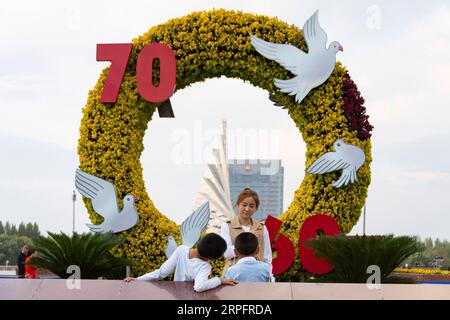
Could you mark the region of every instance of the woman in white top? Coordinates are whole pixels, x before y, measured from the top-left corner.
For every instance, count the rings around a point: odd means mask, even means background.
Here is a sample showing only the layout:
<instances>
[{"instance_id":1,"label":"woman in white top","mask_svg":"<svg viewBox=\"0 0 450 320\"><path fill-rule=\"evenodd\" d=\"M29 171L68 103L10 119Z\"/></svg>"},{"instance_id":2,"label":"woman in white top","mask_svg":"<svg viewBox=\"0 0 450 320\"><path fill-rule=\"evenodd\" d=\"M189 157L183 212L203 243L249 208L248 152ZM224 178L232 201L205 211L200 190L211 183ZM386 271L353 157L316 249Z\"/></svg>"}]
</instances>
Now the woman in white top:
<instances>
[{"instance_id":1,"label":"woman in white top","mask_svg":"<svg viewBox=\"0 0 450 320\"><path fill-rule=\"evenodd\" d=\"M227 243L227 248L224 254L226 261L223 274L227 271L229 267L235 264L239 261L239 257L235 255L234 244L235 239L241 232L252 232L258 237L259 253L256 258L272 266L272 251L268 231L264 224L252 218L252 216L257 210L260 203L258 194L250 188L245 188L237 198L236 205L238 209L238 213L236 217L227 221L221 225L221 235Z\"/></svg>"}]
</instances>

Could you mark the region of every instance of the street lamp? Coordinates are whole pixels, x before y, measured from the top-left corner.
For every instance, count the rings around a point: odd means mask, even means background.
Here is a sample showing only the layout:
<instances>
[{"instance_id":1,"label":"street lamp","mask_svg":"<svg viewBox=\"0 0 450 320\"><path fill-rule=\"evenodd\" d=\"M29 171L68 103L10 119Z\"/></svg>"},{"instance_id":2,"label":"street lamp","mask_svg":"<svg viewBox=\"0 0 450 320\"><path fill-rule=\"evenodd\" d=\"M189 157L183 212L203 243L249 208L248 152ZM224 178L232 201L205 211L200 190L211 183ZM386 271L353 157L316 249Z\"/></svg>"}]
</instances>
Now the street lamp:
<instances>
[{"instance_id":1,"label":"street lamp","mask_svg":"<svg viewBox=\"0 0 450 320\"><path fill-rule=\"evenodd\" d=\"M72 198L73 204L73 234L75 231L75 209L76 195L75 190L73 190L73 194Z\"/></svg>"}]
</instances>

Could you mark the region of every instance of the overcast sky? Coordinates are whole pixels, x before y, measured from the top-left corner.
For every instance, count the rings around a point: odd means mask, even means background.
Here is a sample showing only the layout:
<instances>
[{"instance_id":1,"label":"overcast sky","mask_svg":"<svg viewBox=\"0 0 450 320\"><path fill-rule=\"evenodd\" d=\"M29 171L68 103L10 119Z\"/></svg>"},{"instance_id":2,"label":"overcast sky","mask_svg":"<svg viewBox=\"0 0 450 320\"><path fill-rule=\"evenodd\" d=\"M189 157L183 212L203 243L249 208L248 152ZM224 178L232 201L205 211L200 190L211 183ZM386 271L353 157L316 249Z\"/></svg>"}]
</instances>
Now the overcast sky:
<instances>
[{"instance_id":1,"label":"overcast sky","mask_svg":"<svg viewBox=\"0 0 450 320\"><path fill-rule=\"evenodd\" d=\"M368 114L374 128L372 140L373 149L372 180L367 201L367 233L428 236L450 239L450 53L450 4L446 1L324 1L144 1L22 1L3 4L0 10L0 176L0 220L14 222L37 222L43 231L72 231L72 196L74 172L78 165L77 146L79 125L89 89L95 85L101 71L109 63L95 61L96 43L127 43L153 26L194 11L216 8L234 9L276 17L301 28L304 22L316 9L320 9L319 19L330 41L338 40L345 50L337 56L348 69L365 99ZM284 207L287 208L304 175L305 147L300 134L286 111L272 105L264 91L238 80L221 78L194 85L177 93L171 98L176 119L160 119L156 114L146 133L142 161L147 191L159 210L179 224L191 211L214 135L218 133L221 120L227 118L230 136L229 157L281 158L285 169ZM76 231L87 231L88 215L79 196L76 206ZM256 135L256 151L241 145L232 137L242 132ZM182 159L174 155L182 140L189 145ZM362 233L362 218L351 232Z\"/></svg>"}]
</instances>

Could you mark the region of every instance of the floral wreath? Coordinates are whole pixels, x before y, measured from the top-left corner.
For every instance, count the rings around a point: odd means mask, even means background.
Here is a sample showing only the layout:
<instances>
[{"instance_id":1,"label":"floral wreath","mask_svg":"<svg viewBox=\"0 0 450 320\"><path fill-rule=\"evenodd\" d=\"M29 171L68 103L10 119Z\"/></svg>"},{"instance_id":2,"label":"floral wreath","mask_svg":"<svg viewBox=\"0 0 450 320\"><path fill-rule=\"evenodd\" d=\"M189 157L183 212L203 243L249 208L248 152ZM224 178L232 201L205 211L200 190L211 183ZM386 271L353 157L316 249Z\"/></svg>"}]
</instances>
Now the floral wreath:
<instances>
[{"instance_id":1,"label":"floral wreath","mask_svg":"<svg viewBox=\"0 0 450 320\"><path fill-rule=\"evenodd\" d=\"M136 205L140 218L135 227L119 235L125 241L112 250L115 255L126 257L134 263L133 272L140 274L159 267L165 259L166 236L171 235L180 241L180 228L156 208L145 189L140 158L143 148L144 133L158 105L144 100L137 92L136 79L136 63L138 54L145 45L154 42L164 43L172 49L176 57L177 78L176 83L177 91L199 82L223 76L240 79L267 91L271 98L284 108L297 126L307 147L305 168L307 168L325 152L332 151L333 143L344 136L346 142L359 147L364 151L366 158L364 165L358 170L358 181L343 188L334 188L330 185L339 177L339 171L320 175L306 174L287 210L279 217L283 221L282 232L297 244L299 229L306 218L317 213L324 213L336 219L343 233L348 233L357 222L366 198L370 179L371 147L370 137L372 128L365 113L364 101L345 68L338 61L328 81L314 89L297 105L293 97L278 91L274 86L274 78L287 79L293 76L280 65L261 56L250 43L249 33L272 43L289 43L307 52L302 30L276 18L221 9L204 12L195 12L153 27L146 33L133 40L133 48L116 103L112 105L100 103L100 99L109 68L103 70L94 88L89 91L87 103L83 110L78 147L80 169L112 182L116 187L118 199L131 192L141 199ZM102 218L94 212L90 201L84 199L91 221L97 224ZM295 278L301 267L297 260L285 275Z\"/></svg>"}]
</instances>

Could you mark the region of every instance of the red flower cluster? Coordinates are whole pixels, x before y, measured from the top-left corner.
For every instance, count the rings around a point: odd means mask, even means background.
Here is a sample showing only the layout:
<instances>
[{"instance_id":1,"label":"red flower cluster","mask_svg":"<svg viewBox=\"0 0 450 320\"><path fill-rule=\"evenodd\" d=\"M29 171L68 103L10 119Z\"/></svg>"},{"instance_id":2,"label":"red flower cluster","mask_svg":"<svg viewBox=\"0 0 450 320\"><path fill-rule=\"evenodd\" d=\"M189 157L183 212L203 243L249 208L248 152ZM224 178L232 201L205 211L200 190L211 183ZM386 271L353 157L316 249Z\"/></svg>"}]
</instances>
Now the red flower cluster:
<instances>
[{"instance_id":1,"label":"red flower cluster","mask_svg":"<svg viewBox=\"0 0 450 320\"><path fill-rule=\"evenodd\" d=\"M366 109L364 105L365 100L361 95L356 85L349 75L347 70L345 77L343 87L343 94L345 115L348 121L349 128L357 131L357 137L363 141L369 139L371 136L371 132L373 128L368 119L369 117L366 113Z\"/></svg>"}]
</instances>

